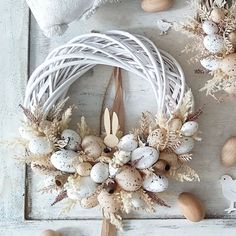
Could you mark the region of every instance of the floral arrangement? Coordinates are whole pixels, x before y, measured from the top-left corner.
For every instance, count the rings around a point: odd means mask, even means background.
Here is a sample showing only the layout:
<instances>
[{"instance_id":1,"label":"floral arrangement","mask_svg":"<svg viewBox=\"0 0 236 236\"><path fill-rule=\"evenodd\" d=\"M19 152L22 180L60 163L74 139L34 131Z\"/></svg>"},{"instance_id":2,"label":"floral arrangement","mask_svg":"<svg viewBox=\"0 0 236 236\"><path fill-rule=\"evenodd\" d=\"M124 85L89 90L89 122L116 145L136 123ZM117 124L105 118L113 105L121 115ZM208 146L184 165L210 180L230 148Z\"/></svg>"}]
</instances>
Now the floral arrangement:
<instances>
[{"instance_id":1,"label":"floral arrangement","mask_svg":"<svg viewBox=\"0 0 236 236\"><path fill-rule=\"evenodd\" d=\"M221 91L225 91L230 94L235 94L236 90L236 4L234 0L230 6L225 0L209 0L205 1L191 1L191 4L197 13L195 18L190 18L186 23L182 25L181 30L183 32L193 40L186 46L184 51L189 53L196 52L196 56L191 59L196 62L200 61L201 64L212 77L200 91L206 91L206 95L211 95L215 97L214 93Z\"/></svg>"},{"instance_id":2,"label":"floral arrangement","mask_svg":"<svg viewBox=\"0 0 236 236\"><path fill-rule=\"evenodd\" d=\"M163 116L154 116L147 112L142 114L139 127L124 135L119 129L119 120L117 114L113 113L111 118L108 108L104 113L104 123L105 133L97 136L87 125L84 117L81 118L76 131L69 128L74 106L65 109L65 100L52 108L45 118L40 105L33 111L21 106L25 116L23 123L19 130L21 136L20 144L24 145L25 151L23 157L19 159L32 167L33 172L53 178L52 185L44 187L44 192L56 191L57 195L52 205L63 200L65 204L65 211L78 204L84 208L92 208L99 205L102 210L103 216L118 228L122 229L122 213L142 209L152 213L157 205L169 207L161 197L161 192L166 191L168 187L168 177L181 181L199 181L199 175L187 164L191 159L195 140L199 141L198 133L198 124L196 120L203 111L200 109L192 113L193 101L193 96L190 90L185 94L179 109L168 119Z\"/></svg>"}]
</instances>

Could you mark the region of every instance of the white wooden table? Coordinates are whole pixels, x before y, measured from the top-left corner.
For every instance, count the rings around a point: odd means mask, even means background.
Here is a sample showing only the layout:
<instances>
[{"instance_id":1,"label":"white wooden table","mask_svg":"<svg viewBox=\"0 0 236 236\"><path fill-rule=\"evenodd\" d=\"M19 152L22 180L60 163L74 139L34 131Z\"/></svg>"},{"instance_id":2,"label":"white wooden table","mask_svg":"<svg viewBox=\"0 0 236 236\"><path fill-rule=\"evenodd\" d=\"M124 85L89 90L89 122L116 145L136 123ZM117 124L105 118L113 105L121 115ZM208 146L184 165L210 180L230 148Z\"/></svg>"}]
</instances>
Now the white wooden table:
<instances>
[{"instance_id":1,"label":"white wooden table","mask_svg":"<svg viewBox=\"0 0 236 236\"><path fill-rule=\"evenodd\" d=\"M171 22L183 20L185 15L192 13L185 1L177 0L174 6L170 11L157 14L144 13L140 8L140 2L136 0L125 0L121 3L116 5L109 4L99 10L97 14L86 22L73 22L63 36L49 40L43 36L34 19L23 0L5 0L0 3L0 53L0 78L1 82L0 91L0 138L5 139L17 136L17 130L20 123L20 111L18 104L23 101L25 84L29 75L43 60L50 50L77 35L95 30L103 31L111 29L122 29L146 35L151 39L161 48L169 52L178 59L185 71L188 84L193 90L196 100L196 106L206 104L204 115L200 119L203 141L196 146L192 166L199 171L201 183L182 183L170 182L169 194L162 197L173 206L169 209L158 208L156 214L150 215L143 213L132 215L125 222L125 232L118 234L128 236L135 235L139 236L144 235L203 235L236 235L236 212L225 216L224 209L229 205L222 196L220 187L217 181L225 172L236 178L236 168L225 169L220 165L219 154L225 140L236 133L235 119L236 111L235 101L229 101L224 104L219 104L211 98L206 98L204 94L198 91L206 79L199 75L193 74L199 65L188 65L189 55L182 54L181 51L188 40L185 36L172 30L167 36L161 36L156 24L157 19L164 19ZM58 216L60 204L54 207L50 207L47 195L40 195L37 191L38 187L36 177L14 160L14 151L1 148L0 183L0 236L32 236L47 228L59 229L66 236L88 236L98 236L101 228L101 221L99 209L91 210L84 210L77 208L67 215ZM102 99L110 72L108 67L98 67L75 84L70 92L72 102L79 106L76 116L85 115L90 125L94 128L98 128L98 120ZM141 111L154 109L148 85L144 87L141 81L124 72L127 129L134 127ZM176 203L177 195L183 191L191 191L200 197L205 203L207 210L207 219L199 223L188 223L181 215ZM138 100L140 105L136 106Z\"/></svg>"}]
</instances>

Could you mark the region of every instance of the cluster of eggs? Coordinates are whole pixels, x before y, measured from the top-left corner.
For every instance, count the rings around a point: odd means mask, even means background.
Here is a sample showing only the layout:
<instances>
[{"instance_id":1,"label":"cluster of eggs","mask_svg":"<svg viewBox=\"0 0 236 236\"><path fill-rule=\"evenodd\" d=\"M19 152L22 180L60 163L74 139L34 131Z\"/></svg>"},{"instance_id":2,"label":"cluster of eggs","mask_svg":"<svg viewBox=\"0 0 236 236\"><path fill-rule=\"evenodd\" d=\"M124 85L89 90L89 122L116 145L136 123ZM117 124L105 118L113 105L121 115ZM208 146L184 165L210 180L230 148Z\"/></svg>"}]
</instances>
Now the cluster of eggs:
<instances>
[{"instance_id":1,"label":"cluster of eggs","mask_svg":"<svg viewBox=\"0 0 236 236\"><path fill-rule=\"evenodd\" d=\"M232 76L236 74L236 53L232 53L226 56L222 59L218 59L218 58L214 56L224 52L225 50L225 42L224 37L225 37L223 32L220 32L219 23L221 23L223 19L224 21L225 15L224 10L220 8L214 8L211 13L209 19L210 20L205 20L202 25L202 28L205 34L203 41L204 46L212 55L205 58L201 60L201 62L202 66L208 70L213 71L220 69L226 74L229 76ZM229 41L233 44L234 48L236 48L236 32L232 32L227 36Z\"/></svg>"}]
</instances>

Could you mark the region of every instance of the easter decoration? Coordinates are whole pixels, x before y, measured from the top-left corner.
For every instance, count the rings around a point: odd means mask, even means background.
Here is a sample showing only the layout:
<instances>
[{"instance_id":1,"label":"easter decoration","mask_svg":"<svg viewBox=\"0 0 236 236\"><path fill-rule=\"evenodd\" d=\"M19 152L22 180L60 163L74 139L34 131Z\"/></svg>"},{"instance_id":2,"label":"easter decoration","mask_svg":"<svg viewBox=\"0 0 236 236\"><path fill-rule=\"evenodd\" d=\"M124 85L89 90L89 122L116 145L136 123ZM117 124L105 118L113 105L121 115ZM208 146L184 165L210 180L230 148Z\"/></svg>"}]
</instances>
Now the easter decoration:
<instances>
[{"instance_id":1,"label":"easter decoration","mask_svg":"<svg viewBox=\"0 0 236 236\"><path fill-rule=\"evenodd\" d=\"M147 12L158 12L168 10L173 4L174 0L142 0L141 2L141 6L144 11Z\"/></svg>"},{"instance_id":2,"label":"easter decoration","mask_svg":"<svg viewBox=\"0 0 236 236\"><path fill-rule=\"evenodd\" d=\"M223 196L228 200L230 201L230 207L224 210L228 213L232 213L230 212L236 211L235 205L236 201L236 180L233 180L231 176L227 175L223 175L220 180L221 185L222 189Z\"/></svg>"},{"instance_id":3,"label":"easter decoration","mask_svg":"<svg viewBox=\"0 0 236 236\"><path fill-rule=\"evenodd\" d=\"M26 0L26 1L32 12L39 26L43 32L45 36L50 38L54 36L62 35L67 29L69 24L75 20L86 19L93 15L99 7L108 2L117 2L120 0L49 0L51 1L45 0Z\"/></svg>"},{"instance_id":4,"label":"easter decoration","mask_svg":"<svg viewBox=\"0 0 236 236\"><path fill-rule=\"evenodd\" d=\"M212 77L200 91L206 91L206 95L210 95L216 98L215 93L223 91L229 94L235 94L236 90L236 2L233 0L231 4L224 0L203 0L199 1L191 1L191 4L197 13L195 17L190 19L180 27L182 32L184 32L187 36L191 38L191 43L187 44L184 51L188 53L196 53L196 55L190 60L194 62L200 62L204 68L203 72L209 73Z\"/></svg>"},{"instance_id":5,"label":"easter decoration","mask_svg":"<svg viewBox=\"0 0 236 236\"><path fill-rule=\"evenodd\" d=\"M187 164L192 158L195 140L199 142L197 117L202 113L201 109L194 111L194 104L192 92L186 85L183 70L177 61L168 53L159 49L147 38L122 31L110 31L105 33L92 33L79 36L52 51L45 60L32 74L27 84L24 103L21 107L25 118L19 130L21 137L21 142L25 148L23 160L30 165L33 172L53 177L54 181L49 190L54 190L58 193L52 206L62 200L72 206L79 205L84 208L100 207L104 218L121 230L122 227L122 214L141 209L152 213L157 205L169 207L161 197L161 192L168 190L168 177L180 181L199 181L199 175ZM66 108L67 94L69 87L85 73L100 64L120 68L133 73L146 82L150 83L155 99L156 113L142 112L139 126L128 133L121 132L119 114L105 109L103 119L105 134L95 134L87 124L83 116L79 122L77 130L72 130L69 126L74 107L72 106Z\"/></svg>"},{"instance_id":6,"label":"easter decoration","mask_svg":"<svg viewBox=\"0 0 236 236\"><path fill-rule=\"evenodd\" d=\"M221 151L221 162L224 167L231 167L235 165L236 165L236 138L234 135L227 140L223 146L222 150Z\"/></svg>"}]
</instances>

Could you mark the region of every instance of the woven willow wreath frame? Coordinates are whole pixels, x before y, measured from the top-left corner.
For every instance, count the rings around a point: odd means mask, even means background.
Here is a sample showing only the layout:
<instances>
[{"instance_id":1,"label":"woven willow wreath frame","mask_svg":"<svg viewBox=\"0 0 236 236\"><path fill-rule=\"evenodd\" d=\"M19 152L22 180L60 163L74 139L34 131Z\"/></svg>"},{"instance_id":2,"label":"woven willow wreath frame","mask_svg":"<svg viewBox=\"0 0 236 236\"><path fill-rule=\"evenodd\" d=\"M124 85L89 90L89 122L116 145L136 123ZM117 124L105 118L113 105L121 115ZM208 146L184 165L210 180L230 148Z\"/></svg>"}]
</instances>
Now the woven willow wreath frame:
<instances>
[{"instance_id":1,"label":"woven willow wreath frame","mask_svg":"<svg viewBox=\"0 0 236 236\"><path fill-rule=\"evenodd\" d=\"M149 211L155 211L155 205L169 206L159 197L159 193L166 190L168 186L168 176L180 181L199 181L199 176L187 163L191 158L195 140L199 140L198 135L198 123L195 121L201 113L201 109L193 113L193 95L187 88L183 71L178 62L168 53L159 49L147 38L122 31L110 31L104 34L94 33L79 36L52 51L45 60L32 74L27 84L23 109L25 120L19 130L22 138L25 149L24 161L31 166L33 171L52 178L53 184L46 188L57 192L54 204L67 198L72 201L72 205L78 202L83 208L90 208L100 205L104 217L119 228L122 228L120 213L141 209ZM76 132L68 128L72 113L72 107L63 110L70 86L85 73L97 65L106 65L117 68L121 68L134 74L150 84L154 94L156 106L156 114L143 113L140 122L140 127L125 135L122 132L117 112L110 114L107 108L104 114L104 121L105 135L99 136L93 134L82 116Z\"/></svg>"}]
</instances>

